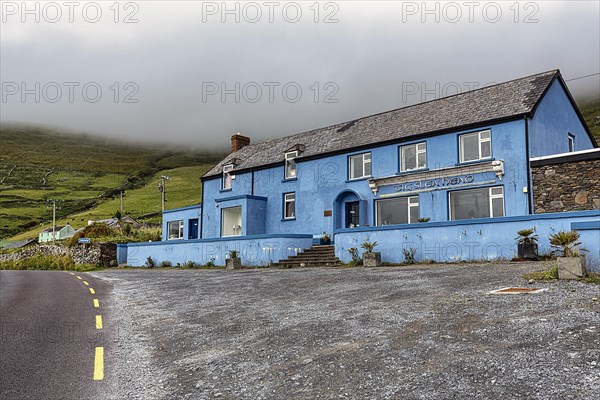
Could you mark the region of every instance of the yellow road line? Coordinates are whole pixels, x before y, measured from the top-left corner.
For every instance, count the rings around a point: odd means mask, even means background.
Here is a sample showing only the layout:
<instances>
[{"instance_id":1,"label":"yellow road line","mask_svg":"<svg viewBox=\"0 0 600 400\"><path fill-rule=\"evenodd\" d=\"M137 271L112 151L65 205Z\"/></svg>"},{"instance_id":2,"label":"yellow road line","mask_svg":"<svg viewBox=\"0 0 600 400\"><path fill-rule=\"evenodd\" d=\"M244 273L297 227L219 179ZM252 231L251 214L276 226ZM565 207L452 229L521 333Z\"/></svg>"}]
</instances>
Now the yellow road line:
<instances>
[{"instance_id":1,"label":"yellow road line","mask_svg":"<svg viewBox=\"0 0 600 400\"><path fill-rule=\"evenodd\" d=\"M76 275L74 273L70 272L71 275Z\"/></svg>"},{"instance_id":2,"label":"yellow road line","mask_svg":"<svg viewBox=\"0 0 600 400\"><path fill-rule=\"evenodd\" d=\"M93 380L103 380L104 378L104 348L102 347L97 347L95 348L95 352L94 371Z\"/></svg>"},{"instance_id":3,"label":"yellow road line","mask_svg":"<svg viewBox=\"0 0 600 400\"><path fill-rule=\"evenodd\" d=\"M89 288L89 290L91 294L95 294L95 292L93 288Z\"/></svg>"},{"instance_id":4,"label":"yellow road line","mask_svg":"<svg viewBox=\"0 0 600 400\"><path fill-rule=\"evenodd\" d=\"M89 283L87 281L83 281L84 285L89 286Z\"/></svg>"},{"instance_id":5,"label":"yellow road line","mask_svg":"<svg viewBox=\"0 0 600 400\"><path fill-rule=\"evenodd\" d=\"M102 316L100 315L96 315L96 329L103 329Z\"/></svg>"},{"instance_id":6,"label":"yellow road line","mask_svg":"<svg viewBox=\"0 0 600 400\"><path fill-rule=\"evenodd\" d=\"M98 299L93 299L93 303L95 308L99 308L99 303Z\"/></svg>"},{"instance_id":7,"label":"yellow road line","mask_svg":"<svg viewBox=\"0 0 600 400\"><path fill-rule=\"evenodd\" d=\"M80 276L75 276L79 279L82 280L82 277Z\"/></svg>"}]
</instances>

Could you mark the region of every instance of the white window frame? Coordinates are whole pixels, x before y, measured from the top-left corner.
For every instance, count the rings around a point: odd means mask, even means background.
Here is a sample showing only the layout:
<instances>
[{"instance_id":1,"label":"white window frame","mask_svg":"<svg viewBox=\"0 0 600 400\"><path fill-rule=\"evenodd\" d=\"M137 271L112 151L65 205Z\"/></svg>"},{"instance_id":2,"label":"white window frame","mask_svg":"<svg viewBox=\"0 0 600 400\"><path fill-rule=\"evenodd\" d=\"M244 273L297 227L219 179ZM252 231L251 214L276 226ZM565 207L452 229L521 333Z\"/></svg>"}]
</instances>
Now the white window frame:
<instances>
[{"instance_id":1,"label":"white window frame","mask_svg":"<svg viewBox=\"0 0 600 400\"><path fill-rule=\"evenodd\" d=\"M413 171L427 168L427 146L426 142L413 143L415 144L404 145L400 147L400 171L402 172ZM415 147L415 155L416 167L411 169L407 169L405 165L404 151L410 147ZM424 153L425 161L424 166L419 166L419 155ZM422 146L422 149L418 148Z\"/></svg>"},{"instance_id":2,"label":"white window frame","mask_svg":"<svg viewBox=\"0 0 600 400\"><path fill-rule=\"evenodd\" d=\"M298 157L298 150L294 151L286 152L284 156L285 160L284 175L285 179L292 179L297 177L297 165L294 158ZM294 174L292 175L289 174L290 169L289 168L292 164L293 162L294 168Z\"/></svg>"},{"instance_id":3,"label":"white window frame","mask_svg":"<svg viewBox=\"0 0 600 400\"><path fill-rule=\"evenodd\" d=\"M504 217L506 214L504 196L504 186L493 186L488 188L488 202L489 218ZM479 188L468 189L451 191L448 194L448 213L450 221L460 221L454 218L452 207L452 193L461 192L477 189ZM502 198L502 215L495 216L493 212L493 199L497 199ZM501 194L493 194L493 189L501 189Z\"/></svg>"},{"instance_id":4,"label":"white window frame","mask_svg":"<svg viewBox=\"0 0 600 400\"><path fill-rule=\"evenodd\" d=\"M460 163L468 162L473 162L492 158L492 149L491 136L492 138L491 130L483 130L485 131L473 132L459 135ZM465 160L464 147L464 143L463 138L478 135L478 158L469 160ZM490 155L482 158L482 143L490 142ZM482 134L486 134L485 133L489 134L487 138L482 138Z\"/></svg>"},{"instance_id":5,"label":"white window frame","mask_svg":"<svg viewBox=\"0 0 600 400\"><path fill-rule=\"evenodd\" d=\"M288 193L284 193L283 200L284 198L283 209L283 215L284 219L289 220L295 219L296 217L296 203L295 192L292 192ZM288 207L287 208L288 203L293 203L293 209L294 207L293 214L291 215L287 215Z\"/></svg>"},{"instance_id":6,"label":"white window frame","mask_svg":"<svg viewBox=\"0 0 600 400\"><path fill-rule=\"evenodd\" d=\"M242 225L236 225L232 226L232 234L228 235L225 235L225 213L231 210L235 209L239 209L240 218L244 217L243 216L243 211L241 206L235 206L231 207L221 208L221 237L236 237L242 235ZM242 221L239 222L243 223Z\"/></svg>"},{"instance_id":7,"label":"white window frame","mask_svg":"<svg viewBox=\"0 0 600 400\"><path fill-rule=\"evenodd\" d=\"M371 165L371 172L372 170L372 156L371 152L364 153L353 155L348 156L348 174L349 180L355 180L367 178L372 176L372 173L367 175L366 172L366 165L369 164ZM362 156L362 176L353 176L352 159L357 159ZM368 160L366 159L368 155Z\"/></svg>"},{"instance_id":8,"label":"white window frame","mask_svg":"<svg viewBox=\"0 0 600 400\"><path fill-rule=\"evenodd\" d=\"M228 190L232 189L233 180L233 176L230 172L234 170L234 166L233 164L223 165L222 180L222 185L221 189L224 190ZM229 180L227 180L227 177L229 177ZM229 183L227 187L227 182Z\"/></svg>"},{"instance_id":9,"label":"white window frame","mask_svg":"<svg viewBox=\"0 0 600 400\"><path fill-rule=\"evenodd\" d=\"M490 218L494 218L496 217L493 212L493 199L498 199L498 198L502 199L502 215L498 216L499 217L505 216L504 194L504 190L503 186L496 186L494 187L490 187L489 190L489 210ZM493 194L493 189L498 189L502 190L500 194Z\"/></svg>"},{"instance_id":10,"label":"white window frame","mask_svg":"<svg viewBox=\"0 0 600 400\"><path fill-rule=\"evenodd\" d=\"M407 199L407 205L406 210L408 223L410 224L418 222L418 218L420 218L420 210L417 214L417 221L412 221L411 216L411 207L415 207L419 208L419 196L409 196ZM385 225L380 225L378 207L380 202L388 200L392 200L395 197L391 197L392 198L382 199L376 200L375 210L376 226L383 226ZM399 196L395 198L407 197L408 196Z\"/></svg>"},{"instance_id":11,"label":"white window frame","mask_svg":"<svg viewBox=\"0 0 600 400\"><path fill-rule=\"evenodd\" d=\"M570 134L568 134L568 152L574 152L575 150L575 139L574 135Z\"/></svg>"},{"instance_id":12,"label":"white window frame","mask_svg":"<svg viewBox=\"0 0 600 400\"><path fill-rule=\"evenodd\" d=\"M168 221L167 224L167 240L179 240L183 239L184 221L182 220L176 220L172 221ZM170 228L171 224L176 224L174 223L178 223L178 237L170 237Z\"/></svg>"}]
</instances>

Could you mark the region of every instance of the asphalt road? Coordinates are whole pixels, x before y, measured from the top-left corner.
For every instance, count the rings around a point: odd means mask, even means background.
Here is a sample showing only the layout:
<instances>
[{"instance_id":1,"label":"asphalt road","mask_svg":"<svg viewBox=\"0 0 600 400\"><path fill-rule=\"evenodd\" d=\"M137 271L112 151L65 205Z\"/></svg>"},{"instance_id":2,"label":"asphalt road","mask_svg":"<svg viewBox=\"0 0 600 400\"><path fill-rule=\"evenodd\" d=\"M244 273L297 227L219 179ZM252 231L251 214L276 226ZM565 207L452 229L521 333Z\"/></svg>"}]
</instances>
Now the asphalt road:
<instances>
[{"instance_id":1,"label":"asphalt road","mask_svg":"<svg viewBox=\"0 0 600 400\"><path fill-rule=\"evenodd\" d=\"M0 399L93 399L104 398L103 389L110 378L109 365L104 365L104 357L97 348L102 347L104 354L110 354L111 332L108 300L110 292L110 285L85 273L71 273L59 271L0 271ZM102 326L100 330L99 321L96 316L102 316ZM97 308L94 303L94 299L98 300Z\"/></svg>"}]
</instances>

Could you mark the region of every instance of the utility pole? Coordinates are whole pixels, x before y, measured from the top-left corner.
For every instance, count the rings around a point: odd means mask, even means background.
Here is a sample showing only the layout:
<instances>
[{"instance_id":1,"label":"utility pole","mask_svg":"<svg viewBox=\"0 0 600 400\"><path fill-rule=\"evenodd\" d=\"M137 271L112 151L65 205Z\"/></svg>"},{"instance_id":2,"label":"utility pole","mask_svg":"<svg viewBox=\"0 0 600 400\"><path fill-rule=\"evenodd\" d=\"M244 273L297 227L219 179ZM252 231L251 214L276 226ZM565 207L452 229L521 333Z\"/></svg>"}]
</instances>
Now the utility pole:
<instances>
[{"instance_id":1,"label":"utility pole","mask_svg":"<svg viewBox=\"0 0 600 400\"><path fill-rule=\"evenodd\" d=\"M120 211L122 217L123 215L123 192L121 189L120 194Z\"/></svg>"},{"instance_id":2,"label":"utility pole","mask_svg":"<svg viewBox=\"0 0 600 400\"><path fill-rule=\"evenodd\" d=\"M62 200L48 199L47 202L52 202L52 240L53 244L55 244L56 226L56 209L57 211L56 203Z\"/></svg>"},{"instance_id":3,"label":"utility pole","mask_svg":"<svg viewBox=\"0 0 600 400\"><path fill-rule=\"evenodd\" d=\"M53 246L55 243L55 239L56 215L56 201L53 201L53 211L52 234L52 238Z\"/></svg>"},{"instance_id":4,"label":"utility pole","mask_svg":"<svg viewBox=\"0 0 600 400\"><path fill-rule=\"evenodd\" d=\"M162 211L164 214L165 208L165 201L166 185L166 181L170 180L169 176L162 175L160 178L160 181L158 185L158 188L161 193L161 197Z\"/></svg>"}]
</instances>

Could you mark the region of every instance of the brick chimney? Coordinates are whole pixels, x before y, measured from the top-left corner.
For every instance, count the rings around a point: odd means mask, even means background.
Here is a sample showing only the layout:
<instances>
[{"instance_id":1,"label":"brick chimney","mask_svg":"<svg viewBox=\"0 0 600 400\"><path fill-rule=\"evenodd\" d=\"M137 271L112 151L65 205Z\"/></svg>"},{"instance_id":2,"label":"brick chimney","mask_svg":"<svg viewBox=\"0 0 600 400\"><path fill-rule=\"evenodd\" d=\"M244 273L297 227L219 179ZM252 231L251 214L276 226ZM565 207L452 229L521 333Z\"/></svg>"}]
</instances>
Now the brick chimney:
<instances>
[{"instance_id":1,"label":"brick chimney","mask_svg":"<svg viewBox=\"0 0 600 400\"><path fill-rule=\"evenodd\" d=\"M236 152L246 146L250 144L250 138L242 135L239 133L231 136L231 151L232 153Z\"/></svg>"}]
</instances>

